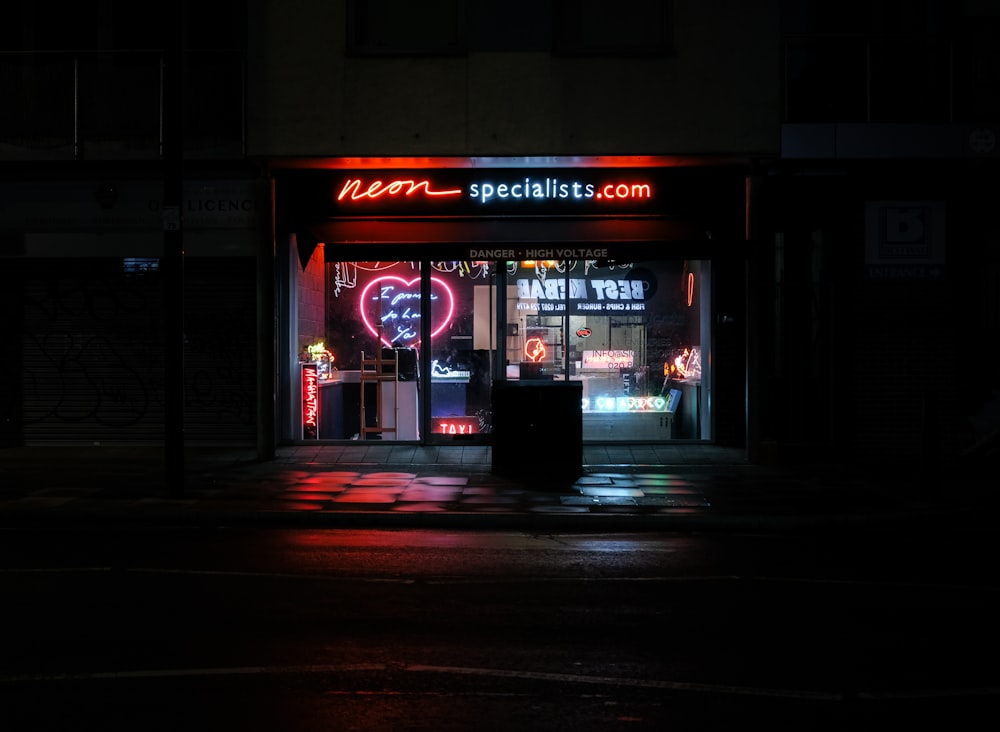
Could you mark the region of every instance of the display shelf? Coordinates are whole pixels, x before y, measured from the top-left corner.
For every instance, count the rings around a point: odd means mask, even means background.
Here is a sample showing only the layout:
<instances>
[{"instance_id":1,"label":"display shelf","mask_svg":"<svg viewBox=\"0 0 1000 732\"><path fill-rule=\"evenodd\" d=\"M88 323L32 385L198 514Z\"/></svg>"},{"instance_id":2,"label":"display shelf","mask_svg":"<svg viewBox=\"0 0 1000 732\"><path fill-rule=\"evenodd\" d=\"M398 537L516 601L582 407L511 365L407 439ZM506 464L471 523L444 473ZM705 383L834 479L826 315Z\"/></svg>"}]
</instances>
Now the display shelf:
<instances>
[{"instance_id":1,"label":"display shelf","mask_svg":"<svg viewBox=\"0 0 1000 732\"><path fill-rule=\"evenodd\" d=\"M398 422L398 399L399 389L392 388L392 412L393 418L391 426L386 424L383 401L384 395L383 382L397 382L399 373L399 356L397 351L393 351L393 356L389 359L385 358L382 349L377 349L374 358L367 358L365 352L361 351L360 390L360 439L365 440L370 435L377 435L380 440L385 433L396 434ZM369 425L366 410L367 384L375 384L375 425Z\"/></svg>"}]
</instances>

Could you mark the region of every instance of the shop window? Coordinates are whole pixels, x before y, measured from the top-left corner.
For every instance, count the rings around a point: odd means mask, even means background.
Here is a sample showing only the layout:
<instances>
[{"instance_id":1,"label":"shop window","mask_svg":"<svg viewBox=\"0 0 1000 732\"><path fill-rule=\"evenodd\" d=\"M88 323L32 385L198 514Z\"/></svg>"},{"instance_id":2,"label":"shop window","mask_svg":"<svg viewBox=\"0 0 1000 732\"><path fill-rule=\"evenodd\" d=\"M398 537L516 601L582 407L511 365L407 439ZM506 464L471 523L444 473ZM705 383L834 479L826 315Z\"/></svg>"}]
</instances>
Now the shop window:
<instances>
[{"instance_id":1,"label":"shop window","mask_svg":"<svg viewBox=\"0 0 1000 732\"><path fill-rule=\"evenodd\" d=\"M317 364L320 397L319 438L418 439L423 430L435 436L470 438L490 433L491 342L496 340L490 313L494 313L491 262L366 262L326 262L326 334L321 344L301 344L300 361ZM373 378L367 370L374 358L384 379ZM369 428L380 420L392 428L381 433ZM367 414L373 405L387 414ZM419 384L426 373L429 383ZM430 420L423 426L425 410Z\"/></svg>"},{"instance_id":2,"label":"shop window","mask_svg":"<svg viewBox=\"0 0 1000 732\"><path fill-rule=\"evenodd\" d=\"M473 440L492 433L492 380L582 381L583 439L593 441L709 439L708 391L711 335L709 262L681 260L604 264L593 261L529 261L513 262L462 261L428 262L325 262L326 315L324 332L300 344L300 361L315 364L321 383L319 438L365 439L359 410L379 400L360 389L382 390L382 404L390 400L401 424L411 432L389 432L370 439ZM366 384L365 363L378 354L389 362L391 385Z\"/></svg>"},{"instance_id":3,"label":"shop window","mask_svg":"<svg viewBox=\"0 0 1000 732\"><path fill-rule=\"evenodd\" d=\"M705 349L710 340L708 309L709 262L678 261L623 263L601 266L592 261L526 261L509 263L505 356L505 378L525 380L577 380L583 383L583 438L588 441L708 439L707 393L701 386L707 383Z\"/></svg>"}]
</instances>

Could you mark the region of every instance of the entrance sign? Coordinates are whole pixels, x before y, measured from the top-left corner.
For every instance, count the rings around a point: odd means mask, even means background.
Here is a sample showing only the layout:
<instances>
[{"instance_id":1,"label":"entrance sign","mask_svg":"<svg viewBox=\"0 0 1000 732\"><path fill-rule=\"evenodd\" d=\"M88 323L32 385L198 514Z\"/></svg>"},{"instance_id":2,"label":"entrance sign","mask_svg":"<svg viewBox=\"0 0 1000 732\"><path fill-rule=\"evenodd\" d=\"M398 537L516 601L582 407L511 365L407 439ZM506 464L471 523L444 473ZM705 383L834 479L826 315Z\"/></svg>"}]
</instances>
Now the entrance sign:
<instances>
[{"instance_id":1,"label":"entrance sign","mask_svg":"<svg viewBox=\"0 0 1000 732\"><path fill-rule=\"evenodd\" d=\"M869 280L895 281L936 280L944 277L946 256L945 247L945 204L940 201L869 201L866 205L866 275Z\"/></svg>"}]
</instances>

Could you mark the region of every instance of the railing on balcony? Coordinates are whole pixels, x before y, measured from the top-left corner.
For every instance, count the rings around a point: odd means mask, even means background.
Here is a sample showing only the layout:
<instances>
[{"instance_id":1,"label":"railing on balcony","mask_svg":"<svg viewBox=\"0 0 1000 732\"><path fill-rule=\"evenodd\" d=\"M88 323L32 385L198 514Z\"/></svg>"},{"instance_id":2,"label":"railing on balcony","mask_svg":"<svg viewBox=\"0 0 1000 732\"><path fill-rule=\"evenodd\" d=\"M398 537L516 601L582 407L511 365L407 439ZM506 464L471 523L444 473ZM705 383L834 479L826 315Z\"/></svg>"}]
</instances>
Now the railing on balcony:
<instances>
[{"instance_id":1,"label":"railing on balcony","mask_svg":"<svg viewBox=\"0 0 1000 732\"><path fill-rule=\"evenodd\" d=\"M783 43L784 77L784 123L969 123L1000 120L1000 48L974 32L951 38L927 37L884 37L806 34L785 36Z\"/></svg>"},{"instance_id":2,"label":"railing on balcony","mask_svg":"<svg viewBox=\"0 0 1000 732\"><path fill-rule=\"evenodd\" d=\"M0 53L0 98L3 102L0 118L0 160L156 160L162 158L164 113L177 113L164 109L162 51L119 51L107 52ZM184 56L182 120L184 157L194 159L230 160L245 158L245 59L243 53L228 51L189 51Z\"/></svg>"}]
</instances>

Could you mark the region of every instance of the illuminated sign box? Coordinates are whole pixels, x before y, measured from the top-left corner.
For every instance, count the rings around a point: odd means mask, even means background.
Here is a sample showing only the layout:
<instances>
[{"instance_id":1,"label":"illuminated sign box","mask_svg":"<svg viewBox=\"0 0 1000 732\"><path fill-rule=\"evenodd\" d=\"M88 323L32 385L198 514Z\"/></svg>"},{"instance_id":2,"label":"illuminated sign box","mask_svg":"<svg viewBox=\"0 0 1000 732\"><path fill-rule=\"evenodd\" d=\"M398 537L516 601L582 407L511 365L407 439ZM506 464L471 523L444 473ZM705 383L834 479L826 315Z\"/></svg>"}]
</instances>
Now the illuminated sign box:
<instances>
[{"instance_id":1,"label":"illuminated sign box","mask_svg":"<svg viewBox=\"0 0 1000 732\"><path fill-rule=\"evenodd\" d=\"M474 416L452 416L448 417L431 417L431 426L432 432L439 434L458 435L474 434L479 432L479 424L478 417Z\"/></svg>"}]
</instances>

